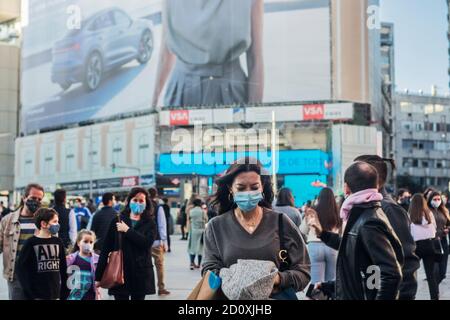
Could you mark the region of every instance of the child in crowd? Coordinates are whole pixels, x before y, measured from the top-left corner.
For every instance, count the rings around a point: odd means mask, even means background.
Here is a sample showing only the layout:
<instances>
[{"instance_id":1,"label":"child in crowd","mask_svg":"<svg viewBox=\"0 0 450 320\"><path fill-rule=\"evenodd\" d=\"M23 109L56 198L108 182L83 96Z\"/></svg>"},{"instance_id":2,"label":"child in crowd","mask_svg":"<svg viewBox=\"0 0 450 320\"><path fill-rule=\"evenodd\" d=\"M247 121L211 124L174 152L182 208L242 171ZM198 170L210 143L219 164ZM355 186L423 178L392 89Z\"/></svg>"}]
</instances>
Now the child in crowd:
<instances>
[{"instance_id":1,"label":"child in crowd","mask_svg":"<svg viewBox=\"0 0 450 320\"><path fill-rule=\"evenodd\" d=\"M95 300L100 298L99 291L95 283L95 273L99 256L94 253L94 244L96 240L96 236L94 232L87 230L81 230L78 234L76 243L73 249L73 253L67 256L67 260L68 285L70 293L69 292L68 300Z\"/></svg>"},{"instance_id":2,"label":"child in crowd","mask_svg":"<svg viewBox=\"0 0 450 320\"><path fill-rule=\"evenodd\" d=\"M24 291L26 298L30 300L55 300L64 299L66 290L67 271L64 247L62 240L56 236L60 228L57 211L51 209L41 208L35 214L35 225L39 231L37 235L30 238L25 242L20 254L17 267L19 281Z\"/></svg>"}]
</instances>

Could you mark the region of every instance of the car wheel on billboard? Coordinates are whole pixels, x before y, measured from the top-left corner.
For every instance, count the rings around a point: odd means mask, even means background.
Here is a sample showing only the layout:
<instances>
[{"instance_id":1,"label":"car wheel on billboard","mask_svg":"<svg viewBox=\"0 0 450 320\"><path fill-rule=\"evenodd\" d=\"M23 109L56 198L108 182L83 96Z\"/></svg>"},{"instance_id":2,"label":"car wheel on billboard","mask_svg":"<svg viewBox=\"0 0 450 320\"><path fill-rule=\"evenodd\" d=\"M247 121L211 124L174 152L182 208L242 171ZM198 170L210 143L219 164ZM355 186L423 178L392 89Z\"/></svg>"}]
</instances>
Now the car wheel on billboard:
<instances>
[{"instance_id":1,"label":"car wheel on billboard","mask_svg":"<svg viewBox=\"0 0 450 320\"><path fill-rule=\"evenodd\" d=\"M91 91L95 91L99 86L101 82L103 74L103 63L101 55L97 52L94 52L87 58L83 83L86 90Z\"/></svg>"},{"instance_id":2,"label":"car wheel on billboard","mask_svg":"<svg viewBox=\"0 0 450 320\"><path fill-rule=\"evenodd\" d=\"M59 85L62 89L64 91L68 90L72 85L72 83L68 82L62 82L64 83L59 83Z\"/></svg>"},{"instance_id":3,"label":"car wheel on billboard","mask_svg":"<svg viewBox=\"0 0 450 320\"><path fill-rule=\"evenodd\" d=\"M150 59L152 55L153 49L153 35L151 31L150 30L146 30L141 37L141 39L139 45L139 54L137 59L139 63L143 64L147 63Z\"/></svg>"}]
</instances>

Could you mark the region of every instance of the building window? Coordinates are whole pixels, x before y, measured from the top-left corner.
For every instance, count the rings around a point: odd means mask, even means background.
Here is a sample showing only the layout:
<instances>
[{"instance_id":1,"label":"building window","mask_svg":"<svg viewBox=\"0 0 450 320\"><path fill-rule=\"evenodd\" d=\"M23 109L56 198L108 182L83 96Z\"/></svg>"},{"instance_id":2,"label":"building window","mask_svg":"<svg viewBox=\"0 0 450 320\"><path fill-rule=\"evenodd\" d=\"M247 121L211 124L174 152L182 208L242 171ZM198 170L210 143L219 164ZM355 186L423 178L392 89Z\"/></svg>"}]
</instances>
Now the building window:
<instances>
[{"instance_id":1,"label":"building window","mask_svg":"<svg viewBox=\"0 0 450 320\"><path fill-rule=\"evenodd\" d=\"M403 168L408 168L412 167L412 159L408 158L403 158L403 160L402 164Z\"/></svg>"},{"instance_id":2,"label":"building window","mask_svg":"<svg viewBox=\"0 0 450 320\"><path fill-rule=\"evenodd\" d=\"M438 178L437 179L437 185L440 186L447 188L448 188L449 180L448 178L440 177Z\"/></svg>"},{"instance_id":3,"label":"building window","mask_svg":"<svg viewBox=\"0 0 450 320\"><path fill-rule=\"evenodd\" d=\"M51 174L53 171L53 161L52 150L51 148L47 148L44 155L43 164L43 170L42 174L47 175Z\"/></svg>"},{"instance_id":4,"label":"building window","mask_svg":"<svg viewBox=\"0 0 450 320\"><path fill-rule=\"evenodd\" d=\"M30 154L27 154L25 159L24 168L24 176L27 177L31 177L34 175L33 164L33 160Z\"/></svg>"},{"instance_id":5,"label":"building window","mask_svg":"<svg viewBox=\"0 0 450 320\"><path fill-rule=\"evenodd\" d=\"M400 106L401 112L407 113L411 113L412 111L412 107L411 103L407 102L400 102Z\"/></svg>"},{"instance_id":6,"label":"building window","mask_svg":"<svg viewBox=\"0 0 450 320\"><path fill-rule=\"evenodd\" d=\"M88 148L88 159L87 168L94 167L98 167L99 165L99 157L98 144L96 140L93 140L91 145Z\"/></svg>"},{"instance_id":7,"label":"building window","mask_svg":"<svg viewBox=\"0 0 450 320\"><path fill-rule=\"evenodd\" d=\"M410 131L412 126L412 123L409 121L403 121L402 124L402 128L405 130Z\"/></svg>"},{"instance_id":8,"label":"building window","mask_svg":"<svg viewBox=\"0 0 450 320\"><path fill-rule=\"evenodd\" d=\"M415 131L419 132L423 131L423 126L424 126L422 122L416 122L414 123Z\"/></svg>"},{"instance_id":9,"label":"building window","mask_svg":"<svg viewBox=\"0 0 450 320\"><path fill-rule=\"evenodd\" d=\"M116 164L121 164L121 158L123 149L122 148L121 141L118 137L117 139L115 139L113 143L112 156L112 163Z\"/></svg>"},{"instance_id":10,"label":"building window","mask_svg":"<svg viewBox=\"0 0 450 320\"><path fill-rule=\"evenodd\" d=\"M428 122L425 122L424 126L424 130L427 131L433 131L434 126L433 123L426 121Z\"/></svg>"},{"instance_id":11,"label":"building window","mask_svg":"<svg viewBox=\"0 0 450 320\"><path fill-rule=\"evenodd\" d=\"M140 166L144 166L149 165L150 161L149 162L150 152L149 148L150 150L149 140L147 135L143 135L139 137L138 146L139 150L138 151L138 165Z\"/></svg>"},{"instance_id":12,"label":"building window","mask_svg":"<svg viewBox=\"0 0 450 320\"><path fill-rule=\"evenodd\" d=\"M403 140L402 141L402 145L403 149L409 149L413 148L413 146L414 140L409 139L405 139Z\"/></svg>"},{"instance_id":13,"label":"building window","mask_svg":"<svg viewBox=\"0 0 450 320\"><path fill-rule=\"evenodd\" d=\"M65 169L66 173L69 173L74 172L75 168L76 168L75 161L75 156L74 149L73 145L69 145L66 147L65 154Z\"/></svg>"}]
</instances>

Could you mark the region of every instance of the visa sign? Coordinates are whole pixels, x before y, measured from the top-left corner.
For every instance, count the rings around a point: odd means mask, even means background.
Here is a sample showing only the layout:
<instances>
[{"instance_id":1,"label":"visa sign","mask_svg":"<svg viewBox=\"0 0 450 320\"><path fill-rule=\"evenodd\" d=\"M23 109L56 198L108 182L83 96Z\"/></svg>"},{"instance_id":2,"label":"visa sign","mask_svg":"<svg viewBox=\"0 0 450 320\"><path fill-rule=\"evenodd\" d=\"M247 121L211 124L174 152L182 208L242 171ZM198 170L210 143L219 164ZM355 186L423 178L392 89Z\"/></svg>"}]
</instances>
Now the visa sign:
<instances>
[{"instance_id":1,"label":"visa sign","mask_svg":"<svg viewBox=\"0 0 450 320\"><path fill-rule=\"evenodd\" d=\"M173 126L177 126L189 125L189 110L175 110L170 112L170 125Z\"/></svg>"},{"instance_id":2,"label":"visa sign","mask_svg":"<svg viewBox=\"0 0 450 320\"><path fill-rule=\"evenodd\" d=\"M325 114L324 105L322 104L318 104L314 105L303 105L303 120L322 120L325 118Z\"/></svg>"}]
</instances>

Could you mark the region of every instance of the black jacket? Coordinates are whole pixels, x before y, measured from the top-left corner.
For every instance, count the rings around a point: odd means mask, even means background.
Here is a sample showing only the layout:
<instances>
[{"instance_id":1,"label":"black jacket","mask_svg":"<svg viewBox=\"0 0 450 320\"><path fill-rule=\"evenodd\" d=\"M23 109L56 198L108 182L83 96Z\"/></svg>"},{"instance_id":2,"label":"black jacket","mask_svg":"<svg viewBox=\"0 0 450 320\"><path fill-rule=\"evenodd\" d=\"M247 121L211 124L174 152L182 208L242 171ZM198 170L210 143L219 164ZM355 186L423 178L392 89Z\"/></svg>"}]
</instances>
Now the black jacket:
<instances>
[{"instance_id":1,"label":"black jacket","mask_svg":"<svg viewBox=\"0 0 450 320\"><path fill-rule=\"evenodd\" d=\"M336 274L336 299L341 300L392 300L396 299L402 278L403 252L401 244L382 209L380 201L355 205L350 212L349 219L345 228L342 238L337 234L329 232L321 233L321 240L330 247L339 250L337 259ZM379 287L375 280L377 276L379 270Z\"/></svg>"},{"instance_id":2,"label":"black jacket","mask_svg":"<svg viewBox=\"0 0 450 320\"><path fill-rule=\"evenodd\" d=\"M91 230L96 233L97 240L95 244L95 249L101 251L107 234L109 230L112 220L117 217L118 213L111 207L105 206L93 215L92 219Z\"/></svg>"},{"instance_id":3,"label":"black jacket","mask_svg":"<svg viewBox=\"0 0 450 320\"><path fill-rule=\"evenodd\" d=\"M420 267L420 259L415 255L416 245L410 231L411 222L407 212L390 197L384 189L381 192L384 198L381 202L382 208L397 236L402 244L404 256L404 264L402 269L403 279L400 288L400 292L399 299L414 300L416 294L418 285L415 273Z\"/></svg>"},{"instance_id":4,"label":"black jacket","mask_svg":"<svg viewBox=\"0 0 450 320\"><path fill-rule=\"evenodd\" d=\"M129 217L121 215L122 220L131 228L126 233L122 233L122 244L124 268L124 274L125 284L121 286L115 287L109 290L109 295L142 295L155 294L155 283L151 251L152 244L155 240L156 230L154 220L139 221L134 229L131 226L131 221ZM119 248L118 233L116 225L117 220L115 218L111 223L100 256L96 271L96 281L100 281L105 270L109 253Z\"/></svg>"},{"instance_id":5,"label":"black jacket","mask_svg":"<svg viewBox=\"0 0 450 320\"><path fill-rule=\"evenodd\" d=\"M70 210L68 209L63 205L56 205L52 208L58 213L60 228L58 235L61 239L63 242L65 248L68 248L71 244L70 236L69 235L70 225L69 220Z\"/></svg>"}]
</instances>

